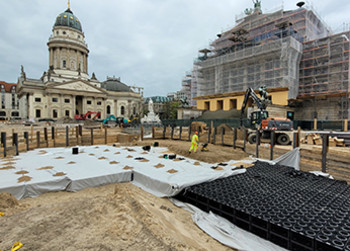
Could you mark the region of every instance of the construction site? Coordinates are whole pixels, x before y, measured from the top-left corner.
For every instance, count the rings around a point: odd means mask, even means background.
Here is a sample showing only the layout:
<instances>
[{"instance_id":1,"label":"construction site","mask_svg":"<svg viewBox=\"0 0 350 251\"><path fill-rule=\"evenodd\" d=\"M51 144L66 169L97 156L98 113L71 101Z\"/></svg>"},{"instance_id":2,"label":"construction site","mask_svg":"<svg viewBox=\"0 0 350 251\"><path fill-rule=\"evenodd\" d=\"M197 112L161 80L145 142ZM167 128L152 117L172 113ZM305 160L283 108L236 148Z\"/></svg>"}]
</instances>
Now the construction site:
<instances>
[{"instance_id":1,"label":"construction site","mask_svg":"<svg viewBox=\"0 0 350 251\"><path fill-rule=\"evenodd\" d=\"M261 1L255 0L253 9L245 9L245 15L236 19L236 26L217 35L217 39L200 51L201 55L195 63L196 72L197 108L208 112L200 119L162 121L162 126L143 124L112 115L103 120L97 120L104 111L77 114L74 119L45 120L32 122L6 121L0 125L0 250L177 250L320 251L350 251L350 136L348 132L349 52L349 31L334 34L314 11L300 2L297 9L288 11L281 10L262 14ZM340 122L339 130L320 130L318 120ZM304 123L307 119L313 122L312 130L305 130ZM149 117L156 117L151 101ZM211 119L219 114L232 119ZM77 99L82 105L83 95Z\"/></svg>"},{"instance_id":2,"label":"construction site","mask_svg":"<svg viewBox=\"0 0 350 251\"><path fill-rule=\"evenodd\" d=\"M256 0L254 8L250 10L250 14L237 19L234 27L217 35L217 39L211 43L209 49L205 48L199 51L200 55L195 62L196 74L194 74L197 91L197 109L209 111L239 109L241 106L243 93L248 87L255 90L264 85L272 94L272 105L281 110L281 114L285 117L288 110L294 112L296 120L310 120L315 119L332 121L347 119L349 111L348 100L349 76L349 31L333 34L319 16L312 8L303 6L302 1L299 8L289 11L279 10L272 13L262 13L260 3Z\"/></svg>"}]
</instances>

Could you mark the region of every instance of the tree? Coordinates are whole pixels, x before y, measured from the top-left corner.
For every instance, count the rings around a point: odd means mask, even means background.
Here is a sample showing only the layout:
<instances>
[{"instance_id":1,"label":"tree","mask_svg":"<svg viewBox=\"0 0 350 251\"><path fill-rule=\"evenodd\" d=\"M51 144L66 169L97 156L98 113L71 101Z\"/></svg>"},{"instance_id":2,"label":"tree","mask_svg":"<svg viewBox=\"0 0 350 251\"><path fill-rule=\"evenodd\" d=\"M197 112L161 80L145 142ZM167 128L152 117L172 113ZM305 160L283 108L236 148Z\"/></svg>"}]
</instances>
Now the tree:
<instances>
[{"instance_id":1,"label":"tree","mask_svg":"<svg viewBox=\"0 0 350 251\"><path fill-rule=\"evenodd\" d=\"M180 107L181 103L180 101L167 101L169 102L165 102L163 108L163 112L161 116L161 119L177 119L177 109Z\"/></svg>"}]
</instances>

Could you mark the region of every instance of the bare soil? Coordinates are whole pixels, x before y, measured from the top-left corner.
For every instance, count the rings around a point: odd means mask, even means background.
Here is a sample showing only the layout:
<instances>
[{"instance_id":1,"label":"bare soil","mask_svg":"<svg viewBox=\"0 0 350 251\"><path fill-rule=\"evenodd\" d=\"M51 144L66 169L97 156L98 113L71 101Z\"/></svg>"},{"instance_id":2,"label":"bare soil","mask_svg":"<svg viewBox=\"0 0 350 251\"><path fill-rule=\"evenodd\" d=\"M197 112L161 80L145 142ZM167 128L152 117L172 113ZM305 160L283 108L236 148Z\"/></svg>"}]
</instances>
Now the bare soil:
<instances>
[{"instance_id":1,"label":"bare soil","mask_svg":"<svg viewBox=\"0 0 350 251\"><path fill-rule=\"evenodd\" d=\"M167 198L158 198L129 183L120 183L82 190L75 193L65 192L47 193L34 198L28 198L18 201L9 194L0 194L0 212L4 212L5 216L0 216L0 250L11 250L11 246L16 242L20 242L24 245L19 251L32 250L65 250L69 251L86 250L182 250L233 250L218 242L205 233L193 223L190 213L183 209L175 206ZM209 145L209 152L200 152L200 149L190 155L191 158L212 163L224 162L233 159L243 159L248 156L243 151L221 146ZM138 142L137 145L151 145L157 141L161 147L168 147L172 152L189 157L188 151L191 143L182 141L157 140L147 140L143 142Z\"/></svg>"}]
</instances>

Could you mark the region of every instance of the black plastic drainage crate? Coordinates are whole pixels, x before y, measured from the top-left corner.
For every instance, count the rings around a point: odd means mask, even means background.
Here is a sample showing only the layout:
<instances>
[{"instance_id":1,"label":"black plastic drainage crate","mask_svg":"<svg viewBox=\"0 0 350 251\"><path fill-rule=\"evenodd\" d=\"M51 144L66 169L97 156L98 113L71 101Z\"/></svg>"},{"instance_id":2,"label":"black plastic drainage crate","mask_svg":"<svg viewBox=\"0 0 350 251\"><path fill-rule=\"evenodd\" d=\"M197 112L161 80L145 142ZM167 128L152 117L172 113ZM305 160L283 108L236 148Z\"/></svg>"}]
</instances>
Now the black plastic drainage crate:
<instances>
[{"instance_id":1,"label":"black plastic drainage crate","mask_svg":"<svg viewBox=\"0 0 350 251\"><path fill-rule=\"evenodd\" d=\"M227 219L244 230L249 231L282 247L292 250L298 250L337 251L341 250L350 251L350 187L343 181L334 180L295 170L289 167L278 165L270 165L265 162L257 161L253 167L248 168L246 173L213 181L195 185L187 188L175 197L185 202L189 202L207 212L211 211Z\"/></svg>"}]
</instances>

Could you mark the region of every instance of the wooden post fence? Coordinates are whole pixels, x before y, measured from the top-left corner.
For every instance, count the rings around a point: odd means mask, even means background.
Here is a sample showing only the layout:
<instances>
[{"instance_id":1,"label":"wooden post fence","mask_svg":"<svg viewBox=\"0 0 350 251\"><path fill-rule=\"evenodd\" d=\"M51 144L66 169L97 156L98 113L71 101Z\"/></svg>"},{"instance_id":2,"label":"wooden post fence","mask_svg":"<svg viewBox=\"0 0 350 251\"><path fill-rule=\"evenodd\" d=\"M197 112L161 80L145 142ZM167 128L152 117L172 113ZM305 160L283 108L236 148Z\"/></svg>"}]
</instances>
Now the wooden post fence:
<instances>
[{"instance_id":1,"label":"wooden post fence","mask_svg":"<svg viewBox=\"0 0 350 251\"><path fill-rule=\"evenodd\" d=\"M234 128L233 131L233 148L236 149L236 145L237 135L237 128Z\"/></svg>"},{"instance_id":2,"label":"wooden post fence","mask_svg":"<svg viewBox=\"0 0 350 251\"><path fill-rule=\"evenodd\" d=\"M260 138L260 134L259 130L256 130L256 158L259 158L259 152Z\"/></svg>"},{"instance_id":3,"label":"wooden post fence","mask_svg":"<svg viewBox=\"0 0 350 251\"><path fill-rule=\"evenodd\" d=\"M274 151L275 139L275 131L272 131L270 137L270 160L273 160Z\"/></svg>"},{"instance_id":4,"label":"wooden post fence","mask_svg":"<svg viewBox=\"0 0 350 251\"><path fill-rule=\"evenodd\" d=\"M93 132L93 128L91 128L91 145L95 144L94 143L94 137Z\"/></svg>"},{"instance_id":5,"label":"wooden post fence","mask_svg":"<svg viewBox=\"0 0 350 251\"><path fill-rule=\"evenodd\" d=\"M29 136L28 132L24 132L24 136L26 147L26 151L29 151Z\"/></svg>"},{"instance_id":6,"label":"wooden post fence","mask_svg":"<svg viewBox=\"0 0 350 251\"><path fill-rule=\"evenodd\" d=\"M19 155L18 146L18 134L17 133L13 133L13 140L15 147L15 155L18 156Z\"/></svg>"},{"instance_id":7,"label":"wooden post fence","mask_svg":"<svg viewBox=\"0 0 350 251\"><path fill-rule=\"evenodd\" d=\"M322 172L326 173L327 171L327 157L329 142L329 135L327 134L323 134L322 137Z\"/></svg>"},{"instance_id":8,"label":"wooden post fence","mask_svg":"<svg viewBox=\"0 0 350 251\"><path fill-rule=\"evenodd\" d=\"M5 158L7 156L6 141L6 132L1 132L1 142L3 146L3 150L4 149L3 151L4 155Z\"/></svg>"},{"instance_id":9,"label":"wooden post fence","mask_svg":"<svg viewBox=\"0 0 350 251\"><path fill-rule=\"evenodd\" d=\"M69 144L69 128L70 127L66 126L66 145L68 148Z\"/></svg>"}]
</instances>

